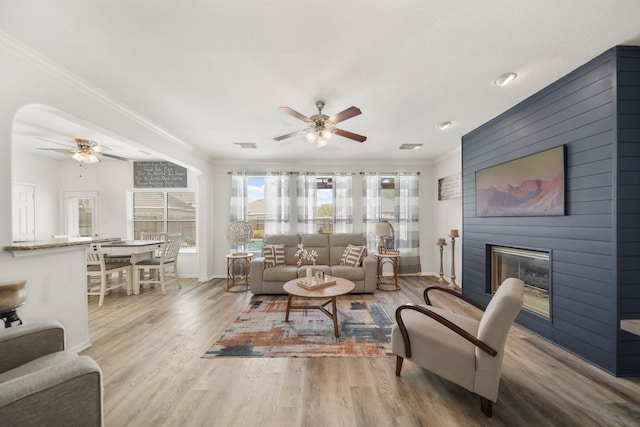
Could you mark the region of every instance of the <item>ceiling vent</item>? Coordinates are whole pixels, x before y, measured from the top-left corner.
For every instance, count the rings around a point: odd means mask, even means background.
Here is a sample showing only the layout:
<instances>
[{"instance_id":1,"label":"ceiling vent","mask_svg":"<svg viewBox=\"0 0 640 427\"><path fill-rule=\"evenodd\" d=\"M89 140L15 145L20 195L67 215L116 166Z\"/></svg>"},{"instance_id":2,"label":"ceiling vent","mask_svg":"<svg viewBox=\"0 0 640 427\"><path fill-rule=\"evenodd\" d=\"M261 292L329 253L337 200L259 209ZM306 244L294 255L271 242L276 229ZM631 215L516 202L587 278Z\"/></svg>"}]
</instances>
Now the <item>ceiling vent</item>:
<instances>
[{"instance_id":1,"label":"ceiling vent","mask_svg":"<svg viewBox=\"0 0 640 427\"><path fill-rule=\"evenodd\" d=\"M401 150L415 150L421 148L423 144L403 144L399 146L400 151Z\"/></svg>"},{"instance_id":2,"label":"ceiling vent","mask_svg":"<svg viewBox=\"0 0 640 427\"><path fill-rule=\"evenodd\" d=\"M238 148L245 149L257 149L257 147L256 143L234 143Z\"/></svg>"}]
</instances>

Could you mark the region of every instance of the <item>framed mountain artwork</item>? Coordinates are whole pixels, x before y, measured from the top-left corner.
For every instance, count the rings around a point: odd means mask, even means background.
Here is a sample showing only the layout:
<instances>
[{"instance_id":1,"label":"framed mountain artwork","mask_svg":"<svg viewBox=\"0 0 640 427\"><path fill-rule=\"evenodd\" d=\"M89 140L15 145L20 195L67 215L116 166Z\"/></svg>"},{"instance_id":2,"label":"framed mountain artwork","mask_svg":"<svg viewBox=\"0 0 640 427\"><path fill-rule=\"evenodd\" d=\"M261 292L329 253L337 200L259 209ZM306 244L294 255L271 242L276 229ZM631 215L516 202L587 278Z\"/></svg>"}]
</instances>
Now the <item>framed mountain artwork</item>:
<instances>
[{"instance_id":1,"label":"framed mountain artwork","mask_svg":"<svg viewBox=\"0 0 640 427\"><path fill-rule=\"evenodd\" d=\"M561 216L565 214L565 146L558 147L483 169L476 172L476 217L532 216Z\"/></svg>"}]
</instances>

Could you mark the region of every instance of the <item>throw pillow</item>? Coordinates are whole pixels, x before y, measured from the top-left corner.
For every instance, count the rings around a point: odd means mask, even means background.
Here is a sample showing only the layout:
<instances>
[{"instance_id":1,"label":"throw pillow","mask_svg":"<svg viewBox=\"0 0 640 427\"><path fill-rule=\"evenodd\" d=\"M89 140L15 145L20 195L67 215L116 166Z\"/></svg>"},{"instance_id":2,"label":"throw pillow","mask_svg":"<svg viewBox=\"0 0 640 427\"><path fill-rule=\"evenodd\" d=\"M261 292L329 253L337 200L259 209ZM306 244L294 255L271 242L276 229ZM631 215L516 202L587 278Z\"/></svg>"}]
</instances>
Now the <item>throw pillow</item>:
<instances>
[{"instance_id":1,"label":"throw pillow","mask_svg":"<svg viewBox=\"0 0 640 427\"><path fill-rule=\"evenodd\" d=\"M340 265L358 267L360 264L366 248L365 246L356 246L349 244L343 253L341 258Z\"/></svg>"},{"instance_id":2,"label":"throw pillow","mask_svg":"<svg viewBox=\"0 0 640 427\"><path fill-rule=\"evenodd\" d=\"M265 259L265 268L270 268L281 265L285 265L285 254L284 245L280 244L278 245L265 245L263 248L263 252Z\"/></svg>"}]
</instances>

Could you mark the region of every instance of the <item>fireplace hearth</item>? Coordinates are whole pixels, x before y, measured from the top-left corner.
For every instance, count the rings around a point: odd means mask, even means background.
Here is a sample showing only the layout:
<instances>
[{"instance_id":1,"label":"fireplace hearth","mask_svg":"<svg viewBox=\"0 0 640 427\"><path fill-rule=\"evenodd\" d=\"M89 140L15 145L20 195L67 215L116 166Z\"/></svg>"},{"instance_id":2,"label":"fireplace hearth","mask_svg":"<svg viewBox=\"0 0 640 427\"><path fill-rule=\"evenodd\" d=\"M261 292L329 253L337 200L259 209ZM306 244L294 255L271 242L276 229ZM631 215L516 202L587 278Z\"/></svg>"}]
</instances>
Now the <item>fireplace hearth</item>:
<instances>
[{"instance_id":1,"label":"fireplace hearth","mask_svg":"<svg viewBox=\"0 0 640 427\"><path fill-rule=\"evenodd\" d=\"M520 279L525 283L525 291L523 308L545 317L550 318L550 290L551 286L550 253L544 251L498 246L490 246L490 291L492 295L506 278L513 277Z\"/></svg>"}]
</instances>

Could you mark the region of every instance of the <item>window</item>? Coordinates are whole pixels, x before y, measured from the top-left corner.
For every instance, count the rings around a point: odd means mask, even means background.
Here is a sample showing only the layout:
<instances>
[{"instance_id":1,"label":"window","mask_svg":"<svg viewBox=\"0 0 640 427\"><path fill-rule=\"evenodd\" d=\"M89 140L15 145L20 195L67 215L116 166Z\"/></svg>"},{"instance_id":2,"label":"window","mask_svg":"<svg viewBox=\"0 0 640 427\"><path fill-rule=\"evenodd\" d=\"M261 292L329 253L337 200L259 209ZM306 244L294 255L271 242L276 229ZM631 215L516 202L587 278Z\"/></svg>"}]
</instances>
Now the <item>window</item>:
<instances>
[{"instance_id":1,"label":"window","mask_svg":"<svg viewBox=\"0 0 640 427\"><path fill-rule=\"evenodd\" d=\"M133 193L133 229L134 239L140 239L142 232L166 232L171 234L182 233L182 247L196 247L196 213L195 192L146 191Z\"/></svg>"},{"instance_id":2,"label":"window","mask_svg":"<svg viewBox=\"0 0 640 427\"><path fill-rule=\"evenodd\" d=\"M265 213L265 180L264 176L251 176L247 178L247 215L248 221L251 226L253 234L252 239L248 245L248 251L255 252L260 252L262 248L262 241L264 237Z\"/></svg>"},{"instance_id":3,"label":"window","mask_svg":"<svg viewBox=\"0 0 640 427\"><path fill-rule=\"evenodd\" d=\"M316 224L317 233L331 234L333 231L334 218L333 199L333 179L330 177L322 177L318 176L316 180L316 199L317 203Z\"/></svg>"}]
</instances>

